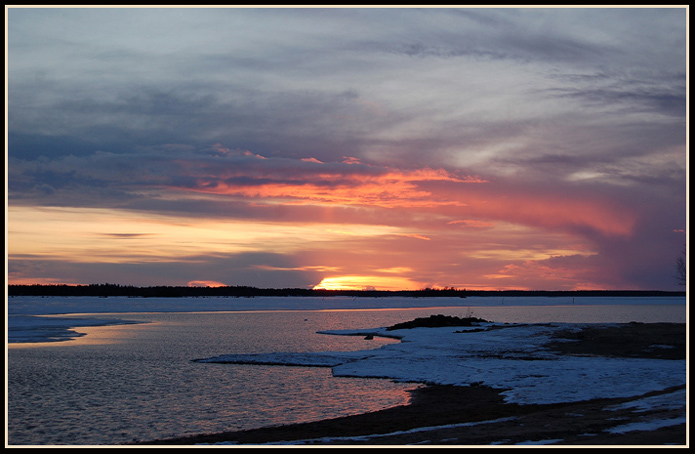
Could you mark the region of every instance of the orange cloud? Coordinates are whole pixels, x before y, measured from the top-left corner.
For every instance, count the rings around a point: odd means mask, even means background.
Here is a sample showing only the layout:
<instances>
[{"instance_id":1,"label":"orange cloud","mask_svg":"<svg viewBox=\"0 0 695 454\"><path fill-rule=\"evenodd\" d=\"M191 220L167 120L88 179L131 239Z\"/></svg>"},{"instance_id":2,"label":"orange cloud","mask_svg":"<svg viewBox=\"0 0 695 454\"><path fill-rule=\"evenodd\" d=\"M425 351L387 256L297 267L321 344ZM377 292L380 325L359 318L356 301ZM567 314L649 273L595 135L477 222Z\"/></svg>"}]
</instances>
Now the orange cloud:
<instances>
[{"instance_id":1,"label":"orange cloud","mask_svg":"<svg viewBox=\"0 0 695 454\"><path fill-rule=\"evenodd\" d=\"M303 203L337 205L363 205L381 207L427 207L447 205L463 205L457 199L443 200L435 194L420 187L423 183L436 182L469 183L483 183L487 181L473 176L459 176L445 170L426 168L411 170L403 170L388 168L361 167L362 172L328 166L324 169L314 164L324 164L312 157L299 160L313 166L309 168L277 169L272 168L218 171L214 175L197 177L195 185L177 188L187 191L214 194L278 200L288 203ZM357 161L346 159L345 163L353 164Z\"/></svg>"},{"instance_id":2,"label":"orange cloud","mask_svg":"<svg viewBox=\"0 0 695 454\"><path fill-rule=\"evenodd\" d=\"M568 197L540 196L528 197L512 195L483 201L478 203L469 203L467 212L486 218L503 219L509 222L553 228L558 227L590 228L610 236L629 236L633 231L636 221L636 216L630 211L600 201L586 200Z\"/></svg>"},{"instance_id":3,"label":"orange cloud","mask_svg":"<svg viewBox=\"0 0 695 454\"><path fill-rule=\"evenodd\" d=\"M184 194L204 194L233 197L248 204L255 203L291 206L310 206L326 208L363 207L376 209L402 210L403 223L422 218L424 213L435 214L442 217L442 222L469 228L488 228L500 221L550 229L559 228L575 230L590 229L608 236L630 236L637 220L635 214L628 209L590 194L550 193L517 184L503 187L482 178L434 168L403 169L365 165L347 156L342 163L323 163L313 158L282 160L276 158L244 160L239 166L221 165L219 169L209 166L187 169L192 183L176 187Z\"/></svg>"},{"instance_id":4,"label":"orange cloud","mask_svg":"<svg viewBox=\"0 0 695 454\"><path fill-rule=\"evenodd\" d=\"M500 288L538 289L551 287L555 289L574 290L609 289L616 285L620 285L616 276L610 276L610 272L605 271L597 272L595 265L588 262L586 256L574 255L535 260L528 260L521 262L506 264L495 272L481 276L481 281L488 280ZM614 282L613 286L605 282ZM601 283L597 279L602 279Z\"/></svg>"},{"instance_id":5,"label":"orange cloud","mask_svg":"<svg viewBox=\"0 0 695 454\"><path fill-rule=\"evenodd\" d=\"M457 185L446 182L437 184L437 188L427 187L443 199L457 200L466 205L450 213L456 218L448 222L469 227L488 227L484 222L504 222L549 229L561 229L575 231L593 230L607 236L631 236L638 220L636 213L631 209L606 198L599 198L594 194L569 192L558 189L552 192L517 184L499 186L493 182L487 185Z\"/></svg>"}]
</instances>

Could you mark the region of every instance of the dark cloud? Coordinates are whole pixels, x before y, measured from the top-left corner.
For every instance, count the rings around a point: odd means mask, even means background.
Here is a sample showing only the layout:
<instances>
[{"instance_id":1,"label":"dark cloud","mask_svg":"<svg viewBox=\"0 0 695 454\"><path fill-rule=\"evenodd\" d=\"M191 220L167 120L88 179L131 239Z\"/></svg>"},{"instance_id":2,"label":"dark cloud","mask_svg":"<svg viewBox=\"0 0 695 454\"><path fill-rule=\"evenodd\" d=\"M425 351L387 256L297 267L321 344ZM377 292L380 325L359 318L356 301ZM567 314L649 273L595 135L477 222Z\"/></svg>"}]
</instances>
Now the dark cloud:
<instances>
[{"instance_id":1,"label":"dark cloud","mask_svg":"<svg viewBox=\"0 0 695 454\"><path fill-rule=\"evenodd\" d=\"M629 92L624 85L616 88L598 88L568 89L559 97L567 97L577 99L590 105L610 108L617 113L632 114L644 112L685 119L686 107L685 86L676 91L674 87L670 87L669 92L659 86L649 89L636 88Z\"/></svg>"},{"instance_id":2,"label":"dark cloud","mask_svg":"<svg viewBox=\"0 0 695 454\"><path fill-rule=\"evenodd\" d=\"M48 281L74 283L89 283L108 282L116 284L141 286L162 285L184 285L192 281L206 281L217 282L227 285L245 285L263 288L310 288L319 283L322 278L316 272L297 268L297 259L290 256L270 253L249 253L226 256L191 257L187 259L175 261L104 263L91 263L17 258L11 261L11 266L8 270L8 278L15 279L29 275L40 282Z\"/></svg>"}]
</instances>

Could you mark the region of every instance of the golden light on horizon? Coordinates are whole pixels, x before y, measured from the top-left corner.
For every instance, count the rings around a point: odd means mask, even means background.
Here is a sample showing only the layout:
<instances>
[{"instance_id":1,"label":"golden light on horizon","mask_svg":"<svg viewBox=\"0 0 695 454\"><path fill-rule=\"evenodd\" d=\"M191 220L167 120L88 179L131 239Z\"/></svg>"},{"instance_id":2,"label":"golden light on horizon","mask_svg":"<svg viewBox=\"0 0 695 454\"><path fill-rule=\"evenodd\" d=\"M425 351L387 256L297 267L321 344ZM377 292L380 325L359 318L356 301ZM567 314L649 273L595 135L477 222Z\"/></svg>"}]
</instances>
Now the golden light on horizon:
<instances>
[{"instance_id":1,"label":"golden light on horizon","mask_svg":"<svg viewBox=\"0 0 695 454\"><path fill-rule=\"evenodd\" d=\"M422 285L404 277L390 276L347 275L345 276L335 276L323 278L321 282L312 288L316 290L414 290L423 289Z\"/></svg>"},{"instance_id":2,"label":"golden light on horizon","mask_svg":"<svg viewBox=\"0 0 695 454\"><path fill-rule=\"evenodd\" d=\"M194 280L196 281L192 281L188 282L187 286L190 287L224 287L227 285L225 284L217 281L203 280Z\"/></svg>"}]
</instances>

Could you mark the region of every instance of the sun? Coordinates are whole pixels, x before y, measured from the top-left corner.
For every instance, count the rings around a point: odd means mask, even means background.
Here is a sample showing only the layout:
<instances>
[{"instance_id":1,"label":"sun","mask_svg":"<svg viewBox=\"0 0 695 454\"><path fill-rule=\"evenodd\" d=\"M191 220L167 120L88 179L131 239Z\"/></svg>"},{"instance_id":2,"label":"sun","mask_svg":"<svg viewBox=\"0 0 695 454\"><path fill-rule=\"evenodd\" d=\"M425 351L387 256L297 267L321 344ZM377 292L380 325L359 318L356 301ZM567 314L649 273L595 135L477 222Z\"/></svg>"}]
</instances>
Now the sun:
<instances>
[{"instance_id":1,"label":"sun","mask_svg":"<svg viewBox=\"0 0 695 454\"><path fill-rule=\"evenodd\" d=\"M345 276L336 276L323 278L321 282L312 288L315 290L387 290L393 291L400 290L417 290L423 286L407 278L394 276L379 276L357 275L347 275Z\"/></svg>"}]
</instances>

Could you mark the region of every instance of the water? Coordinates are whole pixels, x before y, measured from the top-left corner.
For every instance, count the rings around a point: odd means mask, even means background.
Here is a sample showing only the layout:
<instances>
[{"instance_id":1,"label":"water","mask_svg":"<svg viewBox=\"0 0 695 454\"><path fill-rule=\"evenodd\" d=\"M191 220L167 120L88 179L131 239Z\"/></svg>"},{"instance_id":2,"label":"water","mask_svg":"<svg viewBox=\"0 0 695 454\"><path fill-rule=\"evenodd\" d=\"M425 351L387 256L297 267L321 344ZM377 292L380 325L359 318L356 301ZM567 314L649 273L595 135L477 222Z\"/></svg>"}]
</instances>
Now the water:
<instances>
[{"instance_id":1,"label":"water","mask_svg":"<svg viewBox=\"0 0 695 454\"><path fill-rule=\"evenodd\" d=\"M262 353L280 351L331 351L375 348L395 340L322 335L315 331L385 326L437 313L461 316L471 315L500 322L685 322L685 305L593 305L515 306L508 303L504 306L318 311L203 312L99 314L99 318L111 317L144 322L148 324L79 328L85 336L68 342L12 345L8 350L8 432L10 445L74 444L79 445L112 444L191 434L235 430L329 418L366 412L406 403L408 398L407 391L417 384L394 383L388 380L332 377L330 368L290 367L197 363L190 360L230 353Z\"/></svg>"}]
</instances>

